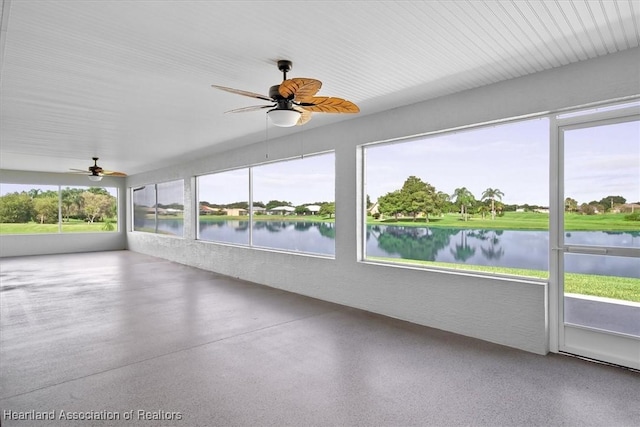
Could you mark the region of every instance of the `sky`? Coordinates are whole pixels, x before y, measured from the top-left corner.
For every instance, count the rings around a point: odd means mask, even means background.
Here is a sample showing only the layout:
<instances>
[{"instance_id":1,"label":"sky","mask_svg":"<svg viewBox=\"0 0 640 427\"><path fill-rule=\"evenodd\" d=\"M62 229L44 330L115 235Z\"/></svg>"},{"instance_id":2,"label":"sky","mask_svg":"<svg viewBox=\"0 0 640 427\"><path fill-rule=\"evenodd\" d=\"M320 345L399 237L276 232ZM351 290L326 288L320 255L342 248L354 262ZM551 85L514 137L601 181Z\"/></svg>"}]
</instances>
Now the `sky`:
<instances>
[{"instance_id":1,"label":"sky","mask_svg":"<svg viewBox=\"0 0 640 427\"><path fill-rule=\"evenodd\" d=\"M0 185L0 196L3 196L9 193L17 192L19 193L23 191L27 192L31 189L35 188L39 189L43 192L48 191L58 191L58 185L44 185L22 184L14 184L1 182ZM115 197L117 197L117 188L111 187L103 187L110 194ZM91 186L72 186L62 185L60 189L71 188L85 188L87 189Z\"/></svg>"},{"instance_id":2,"label":"sky","mask_svg":"<svg viewBox=\"0 0 640 427\"><path fill-rule=\"evenodd\" d=\"M331 202L335 200L335 153L326 153L267 164L253 167L253 197L254 201L266 203L272 200L277 200L291 202L294 206L319 202ZM199 200L217 204L225 204L248 200L249 177L248 168L230 171L198 177Z\"/></svg>"},{"instance_id":3,"label":"sky","mask_svg":"<svg viewBox=\"0 0 640 427\"><path fill-rule=\"evenodd\" d=\"M505 204L549 206L549 119L541 118L440 134L386 144L370 145L365 150L365 191L372 201L387 193L401 188L407 177L414 175L450 195L459 187L467 187L478 200L487 188L498 189L504 193L502 200ZM566 131L565 136L565 197L574 198L581 204L613 195L623 196L630 202L640 201L640 121ZM288 160L253 167L254 200L266 203L271 200L284 200L296 205L335 200L335 156L333 152ZM248 200L249 186L248 168L198 177L199 200L219 204L225 204ZM159 203L182 202L183 184L179 182L159 184ZM0 195L15 191L27 190L33 186L1 184Z\"/></svg>"},{"instance_id":4,"label":"sky","mask_svg":"<svg viewBox=\"0 0 640 427\"><path fill-rule=\"evenodd\" d=\"M545 118L517 122L422 138L409 142L370 147L366 153L367 192L373 200L382 195L400 188L407 176L414 175L450 195L459 187L467 187L478 200L487 188L500 189L504 194L502 200L505 204L549 206L549 121ZM640 121L566 131L565 136L565 197L572 197L582 204L611 195L620 195L633 202L640 201Z\"/></svg>"},{"instance_id":5,"label":"sky","mask_svg":"<svg viewBox=\"0 0 640 427\"><path fill-rule=\"evenodd\" d=\"M582 129L571 130L565 131L565 196L575 198L579 203L600 200L609 195L620 195L626 198L628 202L640 202L640 121Z\"/></svg>"},{"instance_id":6,"label":"sky","mask_svg":"<svg viewBox=\"0 0 640 427\"><path fill-rule=\"evenodd\" d=\"M478 199L487 188L499 189L504 193L503 202L507 204L533 204L548 205L549 135L547 118L431 136L379 146L372 146L366 150L366 191L372 201L387 193L400 189L407 178L413 175L434 186L437 190L451 195L456 188L465 187Z\"/></svg>"}]
</instances>

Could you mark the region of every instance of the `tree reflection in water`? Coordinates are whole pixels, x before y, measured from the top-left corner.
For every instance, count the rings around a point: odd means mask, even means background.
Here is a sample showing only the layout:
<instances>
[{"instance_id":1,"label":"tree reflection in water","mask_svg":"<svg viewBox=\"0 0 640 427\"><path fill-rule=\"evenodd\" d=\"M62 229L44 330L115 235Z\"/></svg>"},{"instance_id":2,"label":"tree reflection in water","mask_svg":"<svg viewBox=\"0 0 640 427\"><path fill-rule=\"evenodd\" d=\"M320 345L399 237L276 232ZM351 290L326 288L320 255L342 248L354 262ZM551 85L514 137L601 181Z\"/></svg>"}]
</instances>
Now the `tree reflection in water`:
<instances>
[{"instance_id":1,"label":"tree reflection in water","mask_svg":"<svg viewBox=\"0 0 640 427\"><path fill-rule=\"evenodd\" d=\"M389 255L397 255L397 258L428 261L437 261L439 253L448 248L450 253L454 260L460 263L465 263L476 255L479 248L485 260L498 260L504 255L505 251L500 245L500 237L504 230L482 230L393 226L370 226L367 231L367 239L373 238L377 241L378 247ZM459 241L451 241L455 236L459 236Z\"/></svg>"},{"instance_id":2,"label":"tree reflection in water","mask_svg":"<svg viewBox=\"0 0 640 427\"><path fill-rule=\"evenodd\" d=\"M455 260L458 261L465 262L475 254L476 250L474 247L468 245L467 240L467 234L473 232L468 230L460 230L460 243L455 245L455 250L450 248L450 251Z\"/></svg>"},{"instance_id":3,"label":"tree reflection in water","mask_svg":"<svg viewBox=\"0 0 640 427\"><path fill-rule=\"evenodd\" d=\"M449 245L451 237L459 232L456 230L440 228L408 227L394 227L381 228L377 238L379 247L390 254L397 254L404 259L409 259L431 261L435 261L437 253Z\"/></svg>"}]
</instances>

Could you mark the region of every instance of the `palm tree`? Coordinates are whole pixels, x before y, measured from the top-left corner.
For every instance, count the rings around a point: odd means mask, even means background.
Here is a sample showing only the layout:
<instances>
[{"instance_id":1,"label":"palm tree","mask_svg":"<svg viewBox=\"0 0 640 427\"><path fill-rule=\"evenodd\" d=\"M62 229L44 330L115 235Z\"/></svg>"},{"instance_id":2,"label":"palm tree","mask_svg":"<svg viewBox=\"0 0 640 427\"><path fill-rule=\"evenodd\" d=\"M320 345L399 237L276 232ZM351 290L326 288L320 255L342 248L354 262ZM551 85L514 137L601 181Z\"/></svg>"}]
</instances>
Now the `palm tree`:
<instances>
[{"instance_id":1,"label":"palm tree","mask_svg":"<svg viewBox=\"0 0 640 427\"><path fill-rule=\"evenodd\" d=\"M492 219L495 219L496 212L495 209L495 199L502 200L504 193L497 189L487 188L482 195L482 200L491 200L491 209Z\"/></svg>"},{"instance_id":2,"label":"palm tree","mask_svg":"<svg viewBox=\"0 0 640 427\"><path fill-rule=\"evenodd\" d=\"M466 207L473 203L474 197L472 193L465 187L456 188L451 198L455 199L453 202L461 206L461 214L466 222L468 218Z\"/></svg>"},{"instance_id":3,"label":"palm tree","mask_svg":"<svg viewBox=\"0 0 640 427\"><path fill-rule=\"evenodd\" d=\"M481 205L477 208L477 212L481 214L483 220L484 219L485 219L486 214L488 211L488 207L485 205Z\"/></svg>"}]
</instances>

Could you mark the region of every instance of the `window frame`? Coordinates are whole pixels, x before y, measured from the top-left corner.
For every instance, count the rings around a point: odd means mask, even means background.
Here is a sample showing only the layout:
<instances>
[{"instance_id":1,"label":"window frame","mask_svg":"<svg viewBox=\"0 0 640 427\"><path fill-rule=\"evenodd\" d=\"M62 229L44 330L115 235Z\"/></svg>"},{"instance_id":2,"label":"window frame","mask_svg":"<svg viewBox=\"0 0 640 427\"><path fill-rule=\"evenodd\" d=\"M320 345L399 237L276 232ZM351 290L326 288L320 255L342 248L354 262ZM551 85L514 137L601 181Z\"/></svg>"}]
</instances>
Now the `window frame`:
<instances>
[{"instance_id":1,"label":"window frame","mask_svg":"<svg viewBox=\"0 0 640 427\"><path fill-rule=\"evenodd\" d=\"M254 201L254 178L253 173L255 168L268 165L273 165L284 162L290 162L306 158L332 154L333 156L333 186L334 204L335 202L336 173L335 169L336 155L336 149L332 149L312 153L301 156L295 156L272 160L234 168L226 169L200 174L195 176L196 188L196 195L194 204L196 212L196 228L195 239L210 244L215 244L242 247L257 250L276 252L305 256L316 257L330 259L335 259L335 239L333 240L334 248L334 252L332 255L319 253L298 251L259 245L254 244L253 237L253 222L255 221L253 205ZM202 239L200 235L200 228L199 224L200 218L200 179L201 177L239 170L246 170L248 174L248 201L249 207L248 220L250 225L248 243L244 244L230 242L206 240Z\"/></svg>"},{"instance_id":2,"label":"window frame","mask_svg":"<svg viewBox=\"0 0 640 427\"><path fill-rule=\"evenodd\" d=\"M366 252L367 226L366 186L367 166L367 149L374 146L392 145L434 138L445 135L471 131L539 119L549 119L548 125L551 126L551 120L552 114L546 113L539 113L466 125L432 131L414 135L364 143L357 146L361 170L358 184L361 196L359 202L361 211L359 229L360 238L357 243L358 263L391 267L435 272L474 277L481 277L541 284L548 282L549 278L540 278L529 276L521 276L512 274L434 265L424 265L401 259L397 261L369 259ZM546 231L550 233L550 223ZM547 271L551 268L548 264ZM464 263L459 265L463 267Z\"/></svg>"},{"instance_id":3,"label":"window frame","mask_svg":"<svg viewBox=\"0 0 640 427\"><path fill-rule=\"evenodd\" d=\"M82 235L97 234L118 233L125 229L121 224L120 212L120 199L121 195L120 188L116 186L98 185L59 184L26 183L17 181L2 181L2 184L11 185L31 186L35 187L39 186L48 187L57 187L57 200L58 204L57 217L57 231L53 232L25 233L12 233L0 234L0 236L21 236L56 235ZM62 193L63 189L73 187L78 188L82 187L91 188L101 188L115 191L115 199L116 210L115 214L116 222L116 226L114 230L88 231L63 231L62 198Z\"/></svg>"},{"instance_id":4,"label":"window frame","mask_svg":"<svg viewBox=\"0 0 640 427\"><path fill-rule=\"evenodd\" d=\"M129 191L131 199L130 210L131 220L129 232L152 234L175 238L180 238L184 239L187 233L184 227L185 222L184 217L185 212L183 207L183 226L181 235L160 233L158 226L158 185L179 182L181 183L182 191L182 204L184 208L185 192L184 188L185 178L179 178L177 179L154 182L155 183L143 184L129 187ZM153 186L154 196L154 231L135 230L135 191Z\"/></svg>"}]
</instances>

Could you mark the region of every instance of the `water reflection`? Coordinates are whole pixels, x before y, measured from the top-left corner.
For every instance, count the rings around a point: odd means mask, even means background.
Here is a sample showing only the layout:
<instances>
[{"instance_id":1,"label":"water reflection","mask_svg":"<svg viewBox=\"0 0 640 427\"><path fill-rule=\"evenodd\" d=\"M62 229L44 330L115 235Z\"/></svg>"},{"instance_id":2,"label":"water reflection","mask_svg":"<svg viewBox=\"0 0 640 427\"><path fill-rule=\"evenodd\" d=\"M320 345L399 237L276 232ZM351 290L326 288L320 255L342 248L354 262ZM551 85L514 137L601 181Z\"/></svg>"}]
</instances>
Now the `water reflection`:
<instances>
[{"instance_id":1,"label":"water reflection","mask_svg":"<svg viewBox=\"0 0 640 427\"><path fill-rule=\"evenodd\" d=\"M549 248L548 231L539 231L431 228L375 225L369 228L367 235L366 248L367 257L379 257L444 262L461 264L543 270L548 270ZM605 263L593 263L588 265L573 259L565 261L565 269L569 272L638 277L638 264L631 258L621 258ZM574 231L565 235L566 240L575 243L607 244L613 246L634 247L634 232Z\"/></svg>"},{"instance_id":2,"label":"water reflection","mask_svg":"<svg viewBox=\"0 0 640 427\"><path fill-rule=\"evenodd\" d=\"M459 233L461 238L460 243L455 245L455 249L450 249L451 253L457 261L466 262L471 256L475 255L476 249L468 244L467 239L467 234L470 233L466 230L464 230Z\"/></svg>"}]
</instances>

